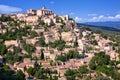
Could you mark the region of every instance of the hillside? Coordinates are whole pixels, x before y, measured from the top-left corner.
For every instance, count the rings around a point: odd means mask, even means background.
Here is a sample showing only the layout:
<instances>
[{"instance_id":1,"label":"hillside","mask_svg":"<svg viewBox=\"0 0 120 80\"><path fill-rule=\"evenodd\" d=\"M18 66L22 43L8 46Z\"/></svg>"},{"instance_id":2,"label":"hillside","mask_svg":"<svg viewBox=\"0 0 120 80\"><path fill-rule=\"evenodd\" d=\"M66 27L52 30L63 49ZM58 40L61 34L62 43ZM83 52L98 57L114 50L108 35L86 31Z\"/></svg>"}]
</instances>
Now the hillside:
<instances>
[{"instance_id":1,"label":"hillside","mask_svg":"<svg viewBox=\"0 0 120 80\"><path fill-rule=\"evenodd\" d=\"M84 24L77 24L80 26L81 28L81 26L85 28L89 28L93 31L101 34L110 38L111 40L116 41L119 43L120 43L120 29L110 27L102 26L97 26Z\"/></svg>"},{"instance_id":2,"label":"hillside","mask_svg":"<svg viewBox=\"0 0 120 80\"><path fill-rule=\"evenodd\" d=\"M94 26L82 24L77 25L75 21L68 16L66 15L60 16L43 7L42 9L38 10L29 10L26 13L26 17L25 14L13 14L5 15L5 14L0 17L0 80L30 80L28 79L37 80L92 80L120 80L119 74L120 66L119 68L120 62L120 34L119 36L120 31L119 29L108 27ZM39 12L44 11L44 14L38 14ZM12 17L15 16L17 17Z\"/></svg>"}]
</instances>

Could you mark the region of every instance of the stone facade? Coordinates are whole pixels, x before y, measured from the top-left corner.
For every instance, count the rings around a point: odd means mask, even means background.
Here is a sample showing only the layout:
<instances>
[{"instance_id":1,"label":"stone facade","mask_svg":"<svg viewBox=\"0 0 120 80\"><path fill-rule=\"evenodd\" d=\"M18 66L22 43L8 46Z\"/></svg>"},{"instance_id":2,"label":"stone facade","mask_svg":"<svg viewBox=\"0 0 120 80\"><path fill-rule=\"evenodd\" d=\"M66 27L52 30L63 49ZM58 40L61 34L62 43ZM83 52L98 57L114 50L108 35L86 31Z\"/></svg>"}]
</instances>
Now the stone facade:
<instances>
[{"instance_id":1,"label":"stone facade","mask_svg":"<svg viewBox=\"0 0 120 80\"><path fill-rule=\"evenodd\" d=\"M1 16L10 16L12 18L17 20L17 19L21 21L23 21L30 25L37 25L38 21L37 23L38 19L39 19L43 20L46 24L50 26L51 25L52 25L56 24L56 20L58 17L62 17L61 18L65 23L69 20L69 16L68 15L62 16L58 16L52 11L51 10L44 7L42 9L38 10L33 9L29 9L26 13L10 14L9 15L3 14L0 15Z\"/></svg>"},{"instance_id":2,"label":"stone facade","mask_svg":"<svg viewBox=\"0 0 120 80\"><path fill-rule=\"evenodd\" d=\"M44 7L42 9L37 11L37 16L42 16L49 15L53 15L54 14L51 10L47 9Z\"/></svg>"}]
</instances>

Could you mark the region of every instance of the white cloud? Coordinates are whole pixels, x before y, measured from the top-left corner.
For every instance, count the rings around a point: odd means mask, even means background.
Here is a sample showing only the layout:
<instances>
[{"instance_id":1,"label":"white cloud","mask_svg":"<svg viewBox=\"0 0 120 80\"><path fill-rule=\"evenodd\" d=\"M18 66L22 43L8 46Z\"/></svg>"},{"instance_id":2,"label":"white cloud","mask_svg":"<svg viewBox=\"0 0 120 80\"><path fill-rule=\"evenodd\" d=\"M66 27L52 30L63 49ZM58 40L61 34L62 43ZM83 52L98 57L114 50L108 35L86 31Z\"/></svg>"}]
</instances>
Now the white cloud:
<instances>
[{"instance_id":1,"label":"white cloud","mask_svg":"<svg viewBox=\"0 0 120 80\"><path fill-rule=\"evenodd\" d=\"M76 17L75 16L75 21L78 22L82 21L82 18Z\"/></svg>"},{"instance_id":2,"label":"white cloud","mask_svg":"<svg viewBox=\"0 0 120 80\"><path fill-rule=\"evenodd\" d=\"M0 4L0 13L10 13L21 12L23 10L20 8L14 7L6 5Z\"/></svg>"},{"instance_id":3,"label":"white cloud","mask_svg":"<svg viewBox=\"0 0 120 80\"><path fill-rule=\"evenodd\" d=\"M50 4L54 4L55 2L54 1L50 1Z\"/></svg>"},{"instance_id":4,"label":"white cloud","mask_svg":"<svg viewBox=\"0 0 120 80\"><path fill-rule=\"evenodd\" d=\"M108 19L114 19L114 17L112 16L108 16Z\"/></svg>"},{"instance_id":5,"label":"white cloud","mask_svg":"<svg viewBox=\"0 0 120 80\"><path fill-rule=\"evenodd\" d=\"M100 19L104 19L106 17L103 15L101 15L97 18Z\"/></svg>"},{"instance_id":6,"label":"white cloud","mask_svg":"<svg viewBox=\"0 0 120 80\"><path fill-rule=\"evenodd\" d=\"M118 14L114 17L120 19L120 14Z\"/></svg>"},{"instance_id":7,"label":"white cloud","mask_svg":"<svg viewBox=\"0 0 120 80\"><path fill-rule=\"evenodd\" d=\"M72 12L70 13L68 14L70 15L74 15L76 13Z\"/></svg>"},{"instance_id":8,"label":"white cloud","mask_svg":"<svg viewBox=\"0 0 120 80\"><path fill-rule=\"evenodd\" d=\"M109 16L101 15L87 19L86 20L85 22L92 22L105 21L120 21L120 14L117 14L113 16Z\"/></svg>"},{"instance_id":9,"label":"white cloud","mask_svg":"<svg viewBox=\"0 0 120 80\"><path fill-rule=\"evenodd\" d=\"M78 16L74 18L76 22L96 22L109 21L120 21L120 14L117 14L113 16L109 15L104 15L94 16L92 17L91 15L91 18L82 18L78 17Z\"/></svg>"},{"instance_id":10,"label":"white cloud","mask_svg":"<svg viewBox=\"0 0 120 80\"><path fill-rule=\"evenodd\" d=\"M93 14L95 13L91 14L88 14L88 16L97 16L97 14Z\"/></svg>"}]
</instances>

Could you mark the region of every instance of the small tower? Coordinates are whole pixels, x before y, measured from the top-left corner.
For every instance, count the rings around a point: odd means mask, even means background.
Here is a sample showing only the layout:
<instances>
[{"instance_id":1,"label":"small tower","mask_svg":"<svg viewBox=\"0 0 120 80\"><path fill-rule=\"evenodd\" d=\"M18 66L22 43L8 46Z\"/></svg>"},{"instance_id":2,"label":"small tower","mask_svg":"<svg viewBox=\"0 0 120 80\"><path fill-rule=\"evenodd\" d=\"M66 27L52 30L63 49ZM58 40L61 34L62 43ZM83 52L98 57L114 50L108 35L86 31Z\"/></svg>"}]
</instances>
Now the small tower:
<instances>
[{"instance_id":1,"label":"small tower","mask_svg":"<svg viewBox=\"0 0 120 80\"><path fill-rule=\"evenodd\" d=\"M45 5L44 7L43 5L42 10L46 9Z\"/></svg>"}]
</instances>

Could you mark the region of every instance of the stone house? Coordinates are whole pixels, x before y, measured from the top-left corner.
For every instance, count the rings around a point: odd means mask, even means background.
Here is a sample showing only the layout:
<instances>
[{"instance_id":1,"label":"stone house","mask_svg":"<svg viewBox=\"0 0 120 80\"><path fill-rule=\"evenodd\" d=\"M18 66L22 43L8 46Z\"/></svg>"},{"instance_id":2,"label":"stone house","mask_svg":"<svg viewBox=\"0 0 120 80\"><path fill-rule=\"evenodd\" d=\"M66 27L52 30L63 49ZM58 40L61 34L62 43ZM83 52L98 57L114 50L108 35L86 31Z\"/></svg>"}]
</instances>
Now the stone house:
<instances>
[{"instance_id":1,"label":"stone house","mask_svg":"<svg viewBox=\"0 0 120 80\"><path fill-rule=\"evenodd\" d=\"M22 63L18 63L18 62L14 64L14 68L16 68L16 70L20 70L24 72L29 68L31 67L34 68L36 66L37 62L32 60L29 58L24 58L23 62Z\"/></svg>"},{"instance_id":2,"label":"stone house","mask_svg":"<svg viewBox=\"0 0 120 80\"><path fill-rule=\"evenodd\" d=\"M62 32L61 35L62 39L67 42L68 41L72 41L74 38L74 36L72 32Z\"/></svg>"},{"instance_id":3,"label":"stone house","mask_svg":"<svg viewBox=\"0 0 120 80\"><path fill-rule=\"evenodd\" d=\"M15 14L17 15L17 19L22 20L20 21L25 21L25 18L28 16L27 13L18 13L20 14Z\"/></svg>"},{"instance_id":4,"label":"stone house","mask_svg":"<svg viewBox=\"0 0 120 80\"><path fill-rule=\"evenodd\" d=\"M16 68L17 70L21 70L23 72L27 71L26 70L26 64L25 63L22 63L18 64Z\"/></svg>"},{"instance_id":5,"label":"stone house","mask_svg":"<svg viewBox=\"0 0 120 80\"><path fill-rule=\"evenodd\" d=\"M43 9L37 10L37 16L42 16L51 15L55 14L50 10L45 8L45 7L41 8Z\"/></svg>"},{"instance_id":6,"label":"stone house","mask_svg":"<svg viewBox=\"0 0 120 80\"><path fill-rule=\"evenodd\" d=\"M17 40L8 40L10 41L6 41L3 43L7 46L14 45L14 46L18 46L20 42Z\"/></svg>"},{"instance_id":7,"label":"stone house","mask_svg":"<svg viewBox=\"0 0 120 80\"><path fill-rule=\"evenodd\" d=\"M36 15L37 10L31 9L30 8L27 12L28 15L31 16Z\"/></svg>"},{"instance_id":8,"label":"stone house","mask_svg":"<svg viewBox=\"0 0 120 80\"><path fill-rule=\"evenodd\" d=\"M29 23L37 23L37 22L39 18L38 16L27 16L25 19L26 22Z\"/></svg>"},{"instance_id":9,"label":"stone house","mask_svg":"<svg viewBox=\"0 0 120 80\"><path fill-rule=\"evenodd\" d=\"M50 32L46 32L45 34L44 32L45 42L47 43L55 41L54 36L54 34Z\"/></svg>"}]
</instances>

